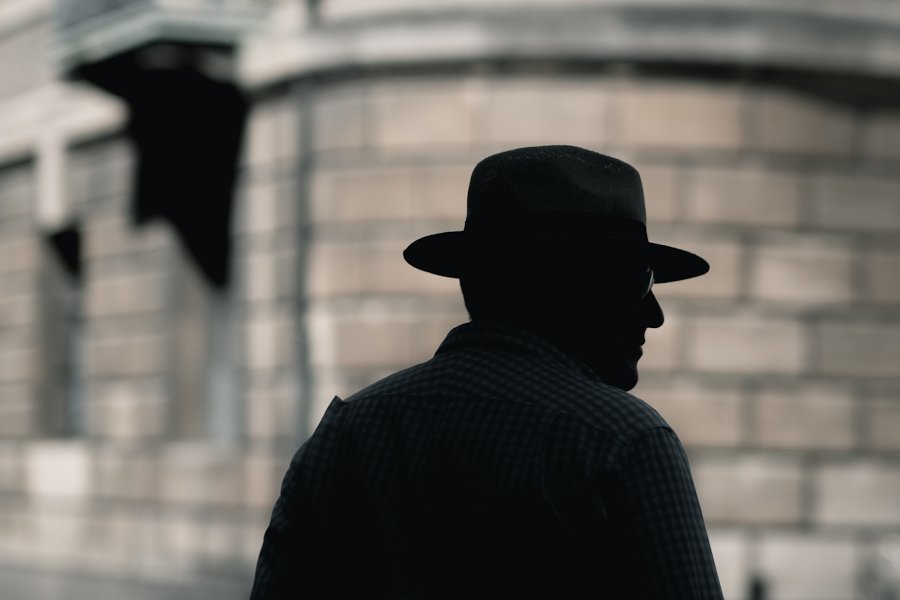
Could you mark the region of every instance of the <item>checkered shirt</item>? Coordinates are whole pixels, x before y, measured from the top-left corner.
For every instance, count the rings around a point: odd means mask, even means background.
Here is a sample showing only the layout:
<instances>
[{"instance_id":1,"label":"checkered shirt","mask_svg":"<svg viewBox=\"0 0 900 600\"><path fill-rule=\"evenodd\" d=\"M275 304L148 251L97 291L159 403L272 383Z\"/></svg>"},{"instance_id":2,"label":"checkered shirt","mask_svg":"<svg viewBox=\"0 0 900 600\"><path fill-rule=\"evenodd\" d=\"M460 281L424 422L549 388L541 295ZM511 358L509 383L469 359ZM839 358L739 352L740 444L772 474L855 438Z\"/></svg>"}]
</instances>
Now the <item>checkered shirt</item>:
<instances>
[{"instance_id":1,"label":"checkered shirt","mask_svg":"<svg viewBox=\"0 0 900 600\"><path fill-rule=\"evenodd\" d=\"M432 359L387 377L343 400L335 397L311 438L296 453L285 476L259 556L251 599L324 598L577 598L699 600L723 598L685 451L675 433L654 409L635 396L608 385L580 361L531 333L495 324L469 323L453 328Z\"/></svg>"}]
</instances>

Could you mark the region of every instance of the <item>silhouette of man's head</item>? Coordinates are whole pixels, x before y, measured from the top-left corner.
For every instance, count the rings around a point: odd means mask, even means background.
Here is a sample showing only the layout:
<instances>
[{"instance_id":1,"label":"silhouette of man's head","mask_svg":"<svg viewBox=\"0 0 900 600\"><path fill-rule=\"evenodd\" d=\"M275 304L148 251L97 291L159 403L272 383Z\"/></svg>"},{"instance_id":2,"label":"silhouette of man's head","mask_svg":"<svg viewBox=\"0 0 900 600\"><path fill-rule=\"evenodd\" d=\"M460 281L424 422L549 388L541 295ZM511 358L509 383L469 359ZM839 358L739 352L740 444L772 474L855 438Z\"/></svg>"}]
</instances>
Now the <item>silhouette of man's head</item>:
<instances>
[{"instance_id":1,"label":"silhouette of man's head","mask_svg":"<svg viewBox=\"0 0 900 600\"><path fill-rule=\"evenodd\" d=\"M695 277L708 272L708 262L690 252L648 241L643 191L640 176L633 166L614 158L572 146L545 146L514 149L487 157L476 166L470 180L465 230L433 234L415 241L403 253L412 266L439 275L460 278L465 302L473 321L500 321L535 331L580 357L608 383L627 390L637 383L636 367L647 328L662 326L664 317L653 293L647 291L652 276L660 283Z\"/></svg>"},{"instance_id":2,"label":"silhouette of man's head","mask_svg":"<svg viewBox=\"0 0 900 600\"><path fill-rule=\"evenodd\" d=\"M503 323L534 332L581 359L607 383L625 390L631 390L638 382L637 363L641 356L646 329L660 327L664 320L663 312L650 288L652 273L648 264L638 258L613 262L598 262L577 254L562 255L560 251L543 248L522 252L520 262L502 267L490 261L460 277L461 291L472 321Z\"/></svg>"}]
</instances>

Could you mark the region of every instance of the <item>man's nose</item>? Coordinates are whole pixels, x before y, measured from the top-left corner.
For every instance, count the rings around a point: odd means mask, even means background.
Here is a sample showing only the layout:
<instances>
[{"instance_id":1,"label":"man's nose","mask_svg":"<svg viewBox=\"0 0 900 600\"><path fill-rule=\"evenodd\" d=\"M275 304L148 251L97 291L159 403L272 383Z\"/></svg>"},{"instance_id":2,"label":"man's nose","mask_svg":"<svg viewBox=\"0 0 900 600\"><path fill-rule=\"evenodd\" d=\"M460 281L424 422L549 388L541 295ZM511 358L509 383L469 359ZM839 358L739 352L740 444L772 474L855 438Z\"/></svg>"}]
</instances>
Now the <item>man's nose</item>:
<instances>
[{"instance_id":1,"label":"man's nose","mask_svg":"<svg viewBox=\"0 0 900 600\"><path fill-rule=\"evenodd\" d=\"M660 304L652 291L643 299L641 304L643 316L647 327L654 328L660 328L664 322L664 314Z\"/></svg>"}]
</instances>

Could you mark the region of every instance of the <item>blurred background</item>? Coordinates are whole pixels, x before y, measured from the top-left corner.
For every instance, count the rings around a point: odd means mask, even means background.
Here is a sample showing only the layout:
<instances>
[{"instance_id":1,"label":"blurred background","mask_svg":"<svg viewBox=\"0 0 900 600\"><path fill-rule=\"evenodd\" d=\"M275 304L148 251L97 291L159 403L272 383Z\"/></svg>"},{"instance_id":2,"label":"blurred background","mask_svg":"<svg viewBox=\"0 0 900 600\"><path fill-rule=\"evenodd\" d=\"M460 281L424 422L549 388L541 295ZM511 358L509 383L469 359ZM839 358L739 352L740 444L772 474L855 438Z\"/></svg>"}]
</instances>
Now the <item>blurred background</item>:
<instances>
[{"instance_id":1,"label":"blurred background","mask_svg":"<svg viewBox=\"0 0 900 600\"><path fill-rule=\"evenodd\" d=\"M335 394L344 395L392 371L429 358L449 328L466 320L456 281L417 272L402 261L401 250L419 235L462 227L468 176L476 160L501 149L532 144L570 143L618 156L636 165L644 178L651 239L691 249L710 260L709 276L655 288L667 316L663 329L650 331L636 394L653 403L674 426L688 448L726 597L750 600L900 599L900 3L886 0L0 0L0 512L0 599L244 599L283 472Z\"/></svg>"}]
</instances>

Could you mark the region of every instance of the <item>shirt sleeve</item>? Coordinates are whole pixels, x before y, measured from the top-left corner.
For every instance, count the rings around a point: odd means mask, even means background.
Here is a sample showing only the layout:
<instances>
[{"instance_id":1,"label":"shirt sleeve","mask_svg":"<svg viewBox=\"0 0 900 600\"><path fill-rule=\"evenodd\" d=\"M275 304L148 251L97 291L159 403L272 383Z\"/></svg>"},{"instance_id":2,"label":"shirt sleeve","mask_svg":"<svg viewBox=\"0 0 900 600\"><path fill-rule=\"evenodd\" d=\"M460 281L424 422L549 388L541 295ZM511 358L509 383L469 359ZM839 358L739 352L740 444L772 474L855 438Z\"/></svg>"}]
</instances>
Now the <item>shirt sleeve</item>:
<instances>
[{"instance_id":1,"label":"shirt sleeve","mask_svg":"<svg viewBox=\"0 0 900 600\"><path fill-rule=\"evenodd\" d=\"M329 510L336 492L332 479L340 460L334 439L343 402L335 397L313 435L296 452L282 482L280 495L275 504L258 558L250 600L263 600L294 599L300 597L300 590L310 592L311 584L304 581L309 578L312 557L321 554L328 555L329 549L315 543L327 538Z\"/></svg>"},{"instance_id":2,"label":"shirt sleeve","mask_svg":"<svg viewBox=\"0 0 900 600\"><path fill-rule=\"evenodd\" d=\"M660 427L643 433L631 443L625 456L622 474L623 497L622 501L624 533L637 559L636 569L647 589L645 597L656 599L719 600L723 597L704 522L685 451L680 441L671 429Z\"/></svg>"}]
</instances>

